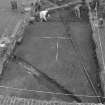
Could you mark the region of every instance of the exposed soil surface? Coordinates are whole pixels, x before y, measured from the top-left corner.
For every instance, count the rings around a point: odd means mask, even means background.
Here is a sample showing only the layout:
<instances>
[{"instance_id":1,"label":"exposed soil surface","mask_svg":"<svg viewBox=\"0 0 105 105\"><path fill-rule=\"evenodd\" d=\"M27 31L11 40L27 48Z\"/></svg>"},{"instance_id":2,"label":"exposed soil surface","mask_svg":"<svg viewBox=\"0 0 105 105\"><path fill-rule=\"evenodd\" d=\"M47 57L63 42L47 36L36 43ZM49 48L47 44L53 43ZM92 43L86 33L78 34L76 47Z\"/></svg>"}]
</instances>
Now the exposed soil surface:
<instances>
[{"instance_id":1,"label":"exposed soil surface","mask_svg":"<svg viewBox=\"0 0 105 105\"><path fill-rule=\"evenodd\" d=\"M68 10L71 8L65 8L67 9L63 9L55 11L51 14L51 18L49 18L48 22L36 22L33 24L28 26L25 31L23 40L21 44L16 46L16 51L15 49L14 53L16 56L21 58L25 61L36 67L42 72L46 74L48 76L53 79L67 90L74 93L76 95L82 95L78 97L83 101L81 102L92 102L96 103L99 102L95 96L97 95L101 96L103 95L100 86L100 80L99 78L100 68L99 68L95 53L95 47L92 38L92 31L86 15L85 16L83 15L81 19L79 19L72 14L72 11ZM4 71L3 76L1 80L1 85L9 86L10 87L21 88L31 90L43 91L50 92L58 92L62 93L64 92L54 85L52 85L52 81L50 84L50 80L43 78L44 77L38 78L34 77L26 72L24 68L15 62L14 61L10 61ZM66 95L52 95L51 93L47 94L43 92L39 93L39 92L18 91L10 89L10 91L8 91L8 89L4 92L0 92L3 94L16 95L20 97L24 97L49 100L54 98L54 97L60 100L63 100L71 102L75 101L76 100L71 97ZM85 75L84 70L88 72L89 78L87 78L86 73ZM92 85L91 85L89 80L91 80ZM84 13L81 14L85 14L85 11ZM93 85L94 89L92 87Z\"/></svg>"}]
</instances>

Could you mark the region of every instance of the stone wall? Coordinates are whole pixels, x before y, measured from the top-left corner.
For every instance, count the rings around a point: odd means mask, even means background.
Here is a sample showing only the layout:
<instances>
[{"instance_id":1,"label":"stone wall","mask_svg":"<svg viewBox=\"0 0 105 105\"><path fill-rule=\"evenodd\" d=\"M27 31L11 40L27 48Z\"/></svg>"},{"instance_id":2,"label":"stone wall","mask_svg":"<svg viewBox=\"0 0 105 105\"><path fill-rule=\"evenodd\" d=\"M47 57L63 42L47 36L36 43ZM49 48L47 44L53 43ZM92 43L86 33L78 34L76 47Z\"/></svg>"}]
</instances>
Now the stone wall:
<instances>
[{"instance_id":1,"label":"stone wall","mask_svg":"<svg viewBox=\"0 0 105 105\"><path fill-rule=\"evenodd\" d=\"M19 104L24 105L105 105L100 103L99 104L91 103L74 103L76 102L72 103L68 103L64 101L50 100L52 101L40 100L30 99L20 98L13 96L14 97L0 95L0 104L5 105L21 105Z\"/></svg>"},{"instance_id":2,"label":"stone wall","mask_svg":"<svg viewBox=\"0 0 105 105\"><path fill-rule=\"evenodd\" d=\"M105 74L105 70L104 59L103 61L104 57L103 59L103 53L101 44L100 35L98 22L98 18L96 14L97 13L92 13L90 9L89 12L90 10L89 14L89 18L91 25L91 26L93 33L92 35L93 39L94 43L95 41L96 47L96 53L98 61L100 68L101 72L100 70L100 74L101 84L103 85L101 85L104 92L104 97L105 95L105 85L104 87L105 83L105 78L104 80L105 76L104 78Z\"/></svg>"}]
</instances>

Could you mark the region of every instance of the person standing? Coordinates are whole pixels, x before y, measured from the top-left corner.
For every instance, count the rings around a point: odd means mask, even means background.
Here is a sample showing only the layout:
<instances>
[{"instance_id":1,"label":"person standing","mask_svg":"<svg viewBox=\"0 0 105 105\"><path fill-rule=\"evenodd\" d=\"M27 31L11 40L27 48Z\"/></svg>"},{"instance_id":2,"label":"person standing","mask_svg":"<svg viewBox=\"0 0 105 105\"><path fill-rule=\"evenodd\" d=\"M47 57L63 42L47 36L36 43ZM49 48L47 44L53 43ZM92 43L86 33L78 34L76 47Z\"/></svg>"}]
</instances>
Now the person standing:
<instances>
[{"instance_id":1,"label":"person standing","mask_svg":"<svg viewBox=\"0 0 105 105\"><path fill-rule=\"evenodd\" d=\"M11 0L10 2L11 4L11 8L14 9L12 10L17 9L17 0Z\"/></svg>"},{"instance_id":2,"label":"person standing","mask_svg":"<svg viewBox=\"0 0 105 105\"><path fill-rule=\"evenodd\" d=\"M100 4L99 5L99 0L93 0L90 2L89 3L91 10L93 10L94 11L97 6L97 10L98 9Z\"/></svg>"},{"instance_id":3,"label":"person standing","mask_svg":"<svg viewBox=\"0 0 105 105\"><path fill-rule=\"evenodd\" d=\"M40 17L41 22L44 22L42 21L46 22L47 21L47 17L51 16L48 14L48 10L46 9L47 10L40 11L39 15Z\"/></svg>"},{"instance_id":4,"label":"person standing","mask_svg":"<svg viewBox=\"0 0 105 105\"><path fill-rule=\"evenodd\" d=\"M79 5L75 6L74 11L75 9L75 13L78 18L80 18L80 10L81 4L77 4Z\"/></svg>"},{"instance_id":5,"label":"person standing","mask_svg":"<svg viewBox=\"0 0 105 105\"><path fill-rule=\"evenodd\" d=\"M40 0L36 0L34 5L35 9L34 7L35 11L35 12L39 12L41 9L41 5Z\"/></svg>"}]
</instances>

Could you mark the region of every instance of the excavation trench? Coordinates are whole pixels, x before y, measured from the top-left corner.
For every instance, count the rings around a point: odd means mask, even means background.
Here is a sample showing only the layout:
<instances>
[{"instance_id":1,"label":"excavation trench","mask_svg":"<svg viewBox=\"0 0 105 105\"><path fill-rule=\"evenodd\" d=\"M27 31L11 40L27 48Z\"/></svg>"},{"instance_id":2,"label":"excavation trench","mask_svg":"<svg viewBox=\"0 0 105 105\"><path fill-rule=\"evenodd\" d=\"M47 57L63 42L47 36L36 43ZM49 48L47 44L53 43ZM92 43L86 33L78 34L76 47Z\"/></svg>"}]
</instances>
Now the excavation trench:
<instances>
[{"instance_id":1,"label":"excavation trench","mask_svg":"<svg viewBox=\"0 0 105 105\"><path fill-rule=\"evenodd\" d=\"M35 22L35 23L28 26L25 31L23 35L24 37L22 41L19 45L17 45L14 51L14 55L22 59L30 64L34 67L37 67L40 71L41 72L48 76L47 79L46 81L44 75L40 78L34 77L31 72L31 74L27 72L27 67L24 67L24 64L19 65L19 60L16 64L17 59L11 60L10 58L10 61L7 65L4 71L3 75L1 79L1 85L5 85L3 86L18 88L30 90L38 90L33 92L15 89L5 88L1 88L0 92L3 94L13 95L17 95L19 97L27 98L32 98L45 100L49 100L54 99L68 101L70 102L77 101L76 99L70 96L61 95L53 94L51 94L57 92L64 93L65 95L65 91L66 89L66 94L70 94L70 91L74 95L79 97L82 102L92 102L97 103L103 100L101 99L103 98L99 97L97 99L96 95L101 96L103 96L103 92L101 86L100 77L99 73L100 75L101 70L100 69L95 51L95 45L92 39L92 30L89 22L87 16L85 15L86 17L82 16L82 19L77 19L79 18L75 17L71 10L73 10L70 8L65 8L67 9L62 9L55 11L51 14L51 18L46 23L44 22ZM86 73L84 73L84 67L87 74L88 72L89 77L87 79ZM6 92L2 92L2 89L6 90L4 91ZM46 92L51 92L48 94L44 92ZM52 80L56 81L52 83ZM43 92L37 92L39 91L45 91ZM50 79L48 79L49 76Z\"/></svg>"}]
</instances>

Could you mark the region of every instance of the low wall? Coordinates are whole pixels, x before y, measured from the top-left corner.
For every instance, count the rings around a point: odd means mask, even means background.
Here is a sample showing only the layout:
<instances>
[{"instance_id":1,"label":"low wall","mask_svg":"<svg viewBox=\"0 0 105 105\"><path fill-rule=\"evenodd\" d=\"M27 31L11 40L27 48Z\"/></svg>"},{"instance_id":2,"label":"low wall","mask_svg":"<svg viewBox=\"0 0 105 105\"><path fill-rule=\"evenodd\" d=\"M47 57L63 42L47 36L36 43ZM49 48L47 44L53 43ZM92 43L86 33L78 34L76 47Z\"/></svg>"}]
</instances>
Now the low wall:
<instances>
[{"instance_id":1,"label":"low wall","mask_svg":"<svg viewBox=\"0 0 105 105\"><path fill-rule=\"evenodd\" d=\"M89 15L90 20L89 18L91 25L91 26L93 33L92 35L93 39L94 43L95 41L96 47L96 53L98 61L101 71L100 70L100 74L101 84L103 85L101 85L104 92L104 97L105 95L105 69L104 65L105 67L104 61L102 48L101 44L100 35L99 29L97 16L93 13L92 14L90 10Z\"/></svg>"}]
</instances>

